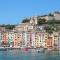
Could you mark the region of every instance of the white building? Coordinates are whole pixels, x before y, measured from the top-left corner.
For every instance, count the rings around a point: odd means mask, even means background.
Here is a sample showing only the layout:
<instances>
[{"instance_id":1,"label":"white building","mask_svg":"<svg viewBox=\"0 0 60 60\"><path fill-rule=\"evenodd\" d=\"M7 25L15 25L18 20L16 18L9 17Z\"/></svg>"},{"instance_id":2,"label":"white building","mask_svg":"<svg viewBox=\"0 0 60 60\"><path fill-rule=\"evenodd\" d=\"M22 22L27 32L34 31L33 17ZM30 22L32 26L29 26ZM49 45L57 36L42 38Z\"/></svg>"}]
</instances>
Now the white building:
<instances>
[{"instance_id":1,"label":"white building","mask_svg":"<svg viewBox=\"0 0 60 60\"><path fill-rule=\"evenodd\" d=\"M54 13L54 16L55 20L60 20L60 13L56 13L58 12Z\"/></svg>"},{"instance_id":2,"label":"white building","mask_svg":"<svg viewBox=\"0 0 60 60\"><path fill-rule=\"evenodd\" d=\"M31 17L30 22L32 24L37 24L37 16L33 16L35 17Z\"/></svg>"},{"instance_id":3,"label":"white building","mask_svg":"<svg viewBox=\"0 0 60 60\"><path fill-rule=\"evenodd\" d=\"M31 40L31 44L32 48L35 48L35 32L32 32L31 37L32 35Z\"/></svg>"},{"instance_id":4,"label":"white building","mask_svg":"<svg viewBox=\"0 0 60 60\"><path fill-rule=\"evenodd\" d=\"M8 35L8 41L10 45L10 47L13 47L13 44L14 34L13 30L12 32L10 31Z\"/></svg>"}]
</instances>

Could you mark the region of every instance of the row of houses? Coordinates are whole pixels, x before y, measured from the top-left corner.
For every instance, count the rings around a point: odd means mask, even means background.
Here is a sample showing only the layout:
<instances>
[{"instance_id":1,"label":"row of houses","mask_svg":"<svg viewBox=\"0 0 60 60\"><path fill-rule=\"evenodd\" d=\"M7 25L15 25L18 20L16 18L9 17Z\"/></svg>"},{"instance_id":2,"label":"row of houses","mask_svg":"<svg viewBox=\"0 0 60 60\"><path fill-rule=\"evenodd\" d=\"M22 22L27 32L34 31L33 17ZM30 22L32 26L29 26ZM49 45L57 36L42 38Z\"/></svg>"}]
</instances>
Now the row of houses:
<instances>
[{"instance_id":1,"label":"row of houses","mask_svg":"<svg viewBox=\"0 0 60 60\"><path fill-rule=\"evenodd\" d=\"M4 28L0 28L0 47L13 47L18 48L16 47L25 48L23 47L30 48L40 48L41 47L50 49L53 48L60 48L60 32L47 33L44 29L45 26L47 26L47 24L44 24L39 26L37 23L37 17L32 17L29 22L23 23L16 25L14 29L11 31L7 30ZM55 13L54 16L46 16L50 19L45 19L48 20L52 20L51 17L54 19L55 18L57 20L60 20L60 13ZM39 16L39 18L43 19L47 17L45 16ZM59 19L58 18L59 16Z\"/></svg>"},{"instance_id":2,"label":"row of houses","mask_svg":"<svg viewBox=\"0 0 60 60\"><path fill-rule=\"evenodd\" d=\"M48 48L55 48L53 47L59 48L60 46L60 33L57 32L49 33L39 31L31 32L26 32L22 31L22 32L11 31L7 31L5 32L0 32L0 47L13 47L18 48L16 47L25 48L23 47L30 48L41 48L39 47Z\"/></svg>"}]
</instances>

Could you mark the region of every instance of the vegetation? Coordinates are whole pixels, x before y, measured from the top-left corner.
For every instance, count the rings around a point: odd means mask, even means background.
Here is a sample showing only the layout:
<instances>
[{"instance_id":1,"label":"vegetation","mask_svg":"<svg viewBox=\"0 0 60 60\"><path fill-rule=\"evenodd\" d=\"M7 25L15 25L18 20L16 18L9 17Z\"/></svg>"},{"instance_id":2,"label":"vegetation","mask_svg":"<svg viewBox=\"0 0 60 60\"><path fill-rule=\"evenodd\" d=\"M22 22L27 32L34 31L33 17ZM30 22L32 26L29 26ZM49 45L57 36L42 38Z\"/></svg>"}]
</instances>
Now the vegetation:
<instances>
[{"instance_id":1,"label":"vegetation","mask_svg":"<svg viewBox=\"0 0 60 60\"><path fill-rule=\"evenodd\" d=\"M11 25L9 24L7 25L3 24L1 25L0 26L1 27L5 27L7 29L13 30L11 29L15 28L15 25Z\"/></svg>"},{"instance_id":2,"label":"vegetation","mask_svg":"<svg viewBox=\"0 0 60 60\"><path fill-rule=\"evenodd\" d=\"M52 33L54 32L52 31L56 31L56 27L52 25L49 25L43 28L47 31L45 32Z\"/></svg>"},{"instance_id":3,"label":"vegetation","mask_svg":"<svg viewBox=\"0 0 60 60\"><path fill-rule=\"evenodd\" d=\"M60 24L60 20L50 20L46 21L45 19L38 19L38 25L45 24Z\"/></svg>"},{"instance_id":4,"label":"vegetation","mask_svg":"<svg viewBox=\"0 0 60 60\"><path fill-rule=\"evenodd\" d=\"M56 21L49 21L48 20L47 25L49 25L43 28L47 31L45 32L51 32L56 31L54 32L60 31L60 22Z\"/></svg>"},{"instance_id":5,"label":"vegetation","mask_svg":"<svg viewBox=\"0 0 60 60\"><path fill-rule=\"evenodd\" d=\"M53 14L49 13L48 16L55 16Z\"/></svg>"},{"instance_id":6,"label":"vegetation","mask_svg":"<svg viewBox=\"0 0 60 60\"><path fill-rule=\"evenodd\" d=\"M44 19L40 19L42 18L38 19L38 25L41 25L46 23L46 20Z\"/></svg>"},{"instance_id":7,"label":"vegetation","mask_svg":"<svg viewBox=\"0 0 60 60\"><path fill-rule=\"evenodd\" d=\"M60 13L59 11L55 11L55 13Z\"/></svg>"},{"instance_id":8,"label":"vegetation","mask_svg":"<svg viewBox=\"0 0 60 60\"><path fill-rule=\"evenodd\" d=\"M60 20L50 20L45 23L47 24L60 24Z\"/></svg>"},{"instance_id":9,"label":"vegetation","mask_svg":"<svg viewBox=\"0 0 60 60\"><path fill-rule=\"evenodd\" d=\"M26 18L27 19L23 19L22 23L25 23L30 21L30 19Z\"/></svg>"},{"instance_id":10,"label":"vegetation","mask_svg":"<svg viewBox=\"0 0 60 60\"><path fill-rule=\"evenodd\" d=\"M38 19L38 25L42 25L44 24L48 25L44 27L44 30L46 30L46 32L52 33L53 31L58 32L56 31L60 31L60 20L56 20L52 19L54 20L50 20L46 21L45 19Z\"/></svg>"}]
</instances>

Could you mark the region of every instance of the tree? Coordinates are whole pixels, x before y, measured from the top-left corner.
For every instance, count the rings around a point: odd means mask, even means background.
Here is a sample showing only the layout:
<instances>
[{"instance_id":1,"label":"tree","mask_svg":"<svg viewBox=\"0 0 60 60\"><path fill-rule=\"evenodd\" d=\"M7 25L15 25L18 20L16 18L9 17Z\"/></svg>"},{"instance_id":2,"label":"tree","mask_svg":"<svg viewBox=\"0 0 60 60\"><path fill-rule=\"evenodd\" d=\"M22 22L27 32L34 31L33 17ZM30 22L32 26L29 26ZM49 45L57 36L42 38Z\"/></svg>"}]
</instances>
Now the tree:
<instances>
[{"instance_id":1,"label":"tree","mask_svg":"<svg viewBox=\"0 0 60 60\"><path fill-rule=\"evenodd\" d=\"M23 19L22 23L25 23L30 21L30 19L26 18L27 19Z\"/></svg>"},{"instance_id":2,"label":"tree","mask_svg":"<svg viewBox=\"0 0 60 60\"><path fill-rule=\"evenodd\" d=\"M5 26L6 29L10 29L10 30L16 27L14 26L16 25L11 25L9 24Z\"/></svg>"},{"instance_id":3,"label":"tree","mask_svg":"<svg viewBox=\"0 0 60 60\"><path fill-rule=\"evenodd\" d=\"M5 27L6 29L10 29L10 30L16 27L14 26L16 25L12 25L8 24L8 25L3 24L1 25L0 26L1 27Z\"/></svg>"},{"instance_id":4,"label":"tree","mask_svg":"<svg viewBox=\"0 0 60 60\"><path fill-rule=\"evenodd\" d=\"M50 24L60 24L60 20L54 20L56 19L52 20L49 20L45 23Z\"/></svg>"},{"instance_id":5,"label":"tree","mask_svg":"<svg viewBox=\"0 0 60 60\"><path fill-rule=\"evenodd\" d=\"M54 29L54 27L50 25L43 28L47 31L45 32L52 33L53 33Z\"/></svg>"},{"instance_id":6,"label":"tree","mask_svg":"<svg viewBox=\"0 0 60 60\"><path fill-rule=\"evenodd\" d=\"M42 18L38 19L38 25L44 24L46 21L46 19L40 19Z\"/></svg>"},{"instance_id":7,"label":"tree","mask_svg":"<svg viewBox=\"0 0 60 60\"><path fill-rule=\"evenodd\" d=\"M55 16L53 14L49 13L48 16Z\"/></svg>"},{"instance_id":8,"label":"tree","mask_svg":"<svg viewBox=\"0 0 60 60\"><path fill-rule=\"evenodd\" d=\"M55 13L60 13L59 11L55 11Z\"/></svg>"}]
</instances>

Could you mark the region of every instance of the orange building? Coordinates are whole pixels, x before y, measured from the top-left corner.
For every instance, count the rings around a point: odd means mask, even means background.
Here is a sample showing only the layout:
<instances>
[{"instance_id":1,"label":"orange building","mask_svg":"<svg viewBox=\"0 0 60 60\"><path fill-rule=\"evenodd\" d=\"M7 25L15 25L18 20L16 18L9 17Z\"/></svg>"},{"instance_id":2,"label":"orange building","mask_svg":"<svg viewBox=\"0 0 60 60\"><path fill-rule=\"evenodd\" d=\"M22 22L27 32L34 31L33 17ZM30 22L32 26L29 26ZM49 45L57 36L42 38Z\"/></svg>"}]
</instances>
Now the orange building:
<instances>
[{"instance_id":1,"label":"orange building","mask_svg":"<svg viewBox=\"0 0 60 60\"><path fill-rule=\"evenodd\" d=\"M47 44L47 46L48 48L53 46L52 43L52 39L53 41L52 37L48 37Z\"/></svg>"},{"instance_id":2,"label":"orange building","mask_svg":"<svg viewBox=\"0 0 60 60\"><path fill-rule=\"evenodd\" d=\"M3 43L2 41L3 45L7 46L8 44L8 32L3 32L2 35Z\"/></svg>"},{"instance_id":3,"label":"orange building","mask_svg":"<svg viewBox=\"0 0 60 60\"><path fill-rule=\"evenodd\" d=\"M54 47L54 38L53 34L49 34L48 32L46 39L47 37L46 42L46 46L49 50L50 49Z\"/></svg>"}]
</instances>

